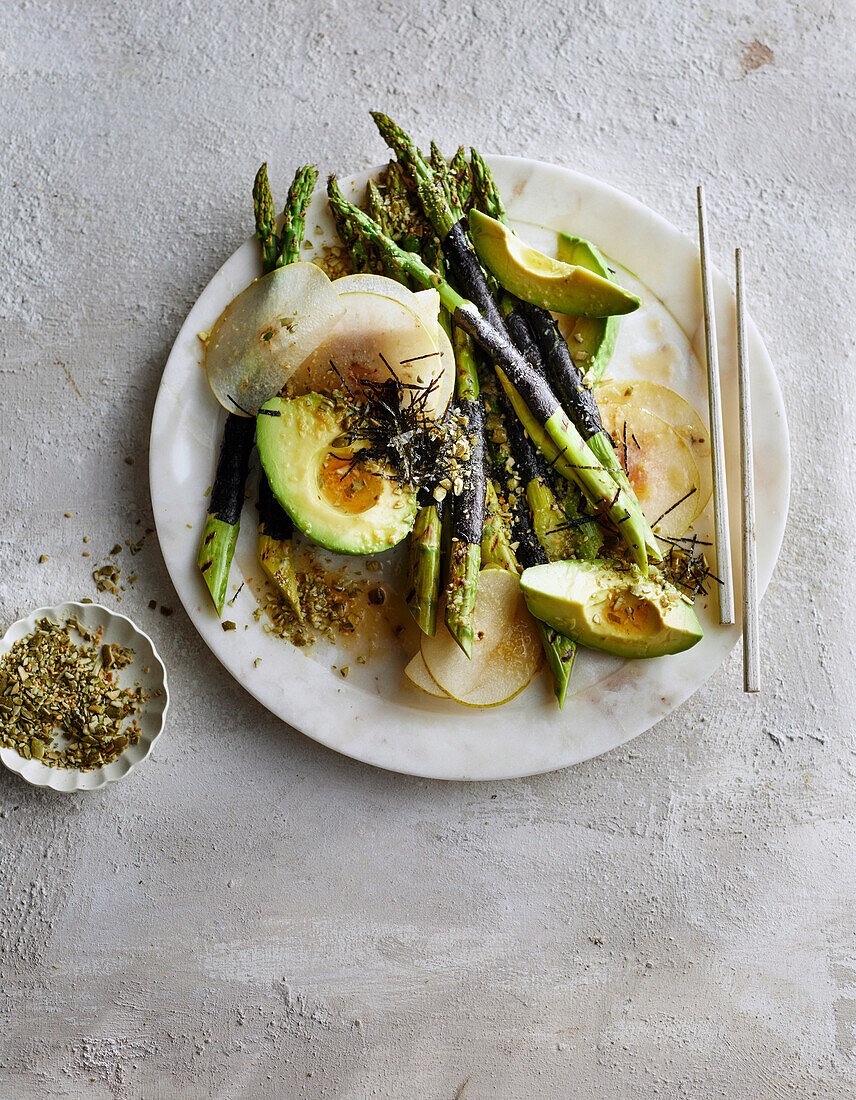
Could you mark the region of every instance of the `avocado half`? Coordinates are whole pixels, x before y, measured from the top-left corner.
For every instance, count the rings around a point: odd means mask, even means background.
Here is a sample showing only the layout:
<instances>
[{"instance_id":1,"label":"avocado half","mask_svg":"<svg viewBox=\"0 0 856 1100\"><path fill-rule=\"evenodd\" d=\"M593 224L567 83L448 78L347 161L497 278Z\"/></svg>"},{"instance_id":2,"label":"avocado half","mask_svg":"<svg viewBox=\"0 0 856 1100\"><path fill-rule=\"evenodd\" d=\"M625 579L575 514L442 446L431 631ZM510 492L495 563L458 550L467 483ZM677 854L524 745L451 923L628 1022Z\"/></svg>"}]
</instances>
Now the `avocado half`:
<instances>
[{"instance_id":1,"label":"avocado half","mask_svg":"<svg viewBox=\"0 0 856 1100\"><path fill-rule=\"evenodd\" d=\"M504 224L474 208L469 213L469 231L476 253L504 288L523 300L548 310L579 317L602 317L633 312L639 308L640 300L615 283L584 266L569 264L548 256L522 241Z\"/></svg>"},{"instance_id":2,"label":"avocado half","mask_svg":"<svg viewBox=\"0 0 856 1100\"><path fill-rule=\"evenodd\" d=\"M645 578L635 569L620 572L603 562L558 561L526 569L522 574L521 587L530 612L548 625L581 645L625 658L649 658L675 654L690 648L702 638L702 629L694 611L672 584L661 585Z\"/></svg>"},{"instance_id":3,"label":"avocado half","mask_svg":"<svg viewBox=\"0 0 856 1100\"><path fill-rule=\"evenodd\" d=\"M296 525L309 538L333 552L352 554L367 554L385 551L400 542L413 527L417 509L414 491L387 478L372 473L359 465L348 471L355 447L336 445L344 431L341 408L331 399L315 392L291 399L274 398L262 406L257 423L257 445L261 462L274 495Z\"/></svg>"},{"instance_id":4,"label":"avocado half","mask_svg":"<svg viewBox=\"0 0 856 1100\"><path fill-rule=\"evenodd\" d=\"M616 343L620 322L620 317L613 315L605 318L583 317L572 318L572 328L568 336L573 352L581 352L586 356L579 365L585 379L593 385L601 379L612 356ZM602 254L591 242L579 237L562 233L558 235L557 259L570 265L584 267L612 282L616 281Z\"/></svg>"}]
</instances>

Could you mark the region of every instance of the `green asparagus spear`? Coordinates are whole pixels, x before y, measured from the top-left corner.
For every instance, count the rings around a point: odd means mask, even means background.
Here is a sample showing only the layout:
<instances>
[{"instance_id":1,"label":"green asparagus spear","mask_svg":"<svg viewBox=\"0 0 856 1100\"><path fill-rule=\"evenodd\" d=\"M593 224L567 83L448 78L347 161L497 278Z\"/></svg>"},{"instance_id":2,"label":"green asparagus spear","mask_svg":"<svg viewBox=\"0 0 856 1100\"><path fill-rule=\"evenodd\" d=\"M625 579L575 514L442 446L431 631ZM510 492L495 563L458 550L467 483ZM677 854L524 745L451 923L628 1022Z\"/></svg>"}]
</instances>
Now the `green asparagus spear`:
<instances>
[{"instance_id":1,"label":"green asparagus spear","mask_svg":"<svg viewBox=\"0 0 856 1100\"><path fill-rule=\"evenodd\" d=\"M436 631L436 621L442 570L444 527L447 534L449 525L443 523L444 504L434 499L432 485L420 494L420 506L409 541L409 588L406 602L420 629L432 637ZM371 180L367 185L366 204L369 212L390 238L409 251L421 251L436 258L437 252L433 235L423 217L413 204L405 186L399 165L393 161L380 177L380 186ZM384 274L411 286L413 282L381 258L377 261ZM340 219L337 223L344 243L349 247L363 242ZM446 311L441 309L441 322L449 335L451 328Z\"/></svg>"},{"instance_id":2,"label":"green asparagus spear","mask_svg":"<svg viewBox=\"0 0 856 1100\"><path fill-rule=\"evenodd\" d=\"M256 233L260 246L263 272L267 273L275 267L279 248L279 244L276 231L276 214L267 174L267 164L263 163L259 169L254 182L253 193Z\"/></svg>"},{"instance_id":3,"label":"green asparagus spear","mask_svg":"<svg viewBox=\"0 0 856 1100\"><path fill-rule=\"evenodd\" d=\"M456 194L454 209L446 185L438 185L432 166L425 159L408 135L387 116L379 112L372 112L372 116L382 137L394 152L404 172L409 177L426 216L440 241L444 256L457 285L463 288L489 324L500 333L504 333L504 325L494 296L462 225Z\"/></svg>"},{"instance_id":4,"label":"green asparagus spear","mask_svg":"<svg viewBox=\"0 0 856 1100\"><path fill-rule=\"evenodd\" d=\"M497 327L479 313L475 305L454 290L444 278L432 271L414 254L401 249L382 233L374 221L343 197L334 178L328 179L328 198L337 216L346 219L354 232L372 243L392 267L412 278L419 286L437 288L443 305L450 311L456 324L472 335L502 372L517 394L520 406L527 412L530 422L540 429L540 442L530 430L530 435L551 463L562 475L577 482L592 505L610 518L628 545L632 558L643 572L647 571L647 557L643 538L639 536L628 507L627 494L615 483L568 419L547 383L534 371L514 345L502 323Z\"/></svg>"},{"instance_id":5,"label":"green asparagus spear","mask_svg":"<svg viewBox=\"0 0 856 1100\"><path fill-rule=\"evenodd\" d=\"M478 262L460 225L456 194L449 184L449 177L437 163L433 174L410 138L385 115L375 111L373 118L383 138L396 154L403 169L410 173L426 215L440 238L445 253L458 283L465 288L486 320L499 330L505 328L494 296L493 287ZM628 480L603 430L594 397L582 384L582 379L549 313L541 310L537 317L542 326L551 324L556 336L549 341L549 351L562 396L584 441L594 437L592 452L619 488L624 515L620 520L625 526L619 528L637 564L646 573L648 556L660 561L660 551ZM477 185L481 193L489 192L490 207L505 219L500 197L486 164L477 156ZM525 306L534 321L537 307ZM432 146L432 165L436 157L436 147Z\"/></svg>"},{"instance_id":6,"label":"green asparagus spear","mask_svg":"<svg viewBox=\"0 0 856 1100\"><path fill-rule=\"evenodd\" d=\"M458 207L457 190L457 182L452 173L449 165L436 143L432 141L430 147L430 166L433 171L434 183L442 193L451 213L451 217L457 222L463 216L463 211Z\"/></svg>"},{"instance_id":7,"label":"green asparagus spear","mask_svg":"<svg viewBox=\"0 0 856 1100\"><path fill-rule=\"evenodd\" d=\"M509 528L503 516L500 502L492 479L488 477L486 481L486 494L485 515L481 549L481 557L482 565L498 565L507 571L516 574L520 571L511 540Z\"/></svg>"},{"instance_id":8,"label":"green asparagus spear","mask_svg":"<svg viewBox=\"0 0 856 1100\"><path fill-rule=\"evenodd\" d=\"M412 615L423 633L433 636L436 630L439 585L440 581L442 515L437 504L425 502L418 512L409 543L411 588L406 599Z\"/></svg>"},{"instance_id":9,"label":"green asparagus spear","mask_svg":"<svg viewBox=\"0 0 856 1100\"><path fill-rule=\"evenodd\" d=\"M470 450L463 474L463 487L452 503L452 539L446 595L445 624L467 658L472 656L473 623L484 521L485 492L484 445L483 439L484 409L479 397L479 386L472 339L456 327L453 332L456 376L456 406L466 416Z\"/></svg>"},{"instance_id":10,"label":"green asparagus spear","mask_svg":"<svg viewBox=\"0 0 856 1100\"><path fill-rule=\"evenodd\" d=\"M213 600L218 616L222 615L227 590L229 571L237 540L250 454L253 446L255 426L254 420L230 414L226 419L215 479L209 500L209 512L200 542L197 563Z\"/></svg>"},{"instance_id":11,"label":"green asparagus spear","mask_svg":"<svg viewBox=\"0 0 856 1100\"><path fill-rule=\"evenodd\" d=\"M575 422L593 454L610 474L614 481L625 493L631 513L644 539L649 556L658 561L660 555L657 542L644 516L609 436L603 427L592 389L587 388L554 319L547 311L525 303L523 311L531 326L544 359L548 364L567 407L576 412Z\"/></svg>"},{"instance_id":12,"label":"green asparagus spear","mask_svg":"<svg viewBox=\"0 0 856 1100\"><path fill-rule=\"evenodd\" d=\"M259 516L257 558L267 576L293 609L299 620L303 618L293 552L293 526L290 518L276 501L263 470L260 470L257 505Z\"/></svg>"},{"instance_id":13,"label":"green asparagus spear","mask_svg":"<svg viewBox=\"0 0 856 1100\"><path fill-rule=\"evenodd\" d=\"M456 185L457 193L457 205L463 214L467 213L470 208L472 199L472 173L463 146L459 147L450 163L450 169Z\"/></svg>"},{"instance_id":14,"label":"green asparagus spear","mask_svg":"<svg viewBox=\"0 0 856 1100\"><path fill-rule=\"evenodd\" d=\"M361 273L375 270L377 263L374 251L365 237L358 234L348 219L342 217L338 211L331 205L331 211L338 236L349 253L354 272Z\"/></svg>"},{"instance_id":15,"label":"green asparagus spear","mask_svg":"<svg viewBox=\"0 0 856 1100\"><path fill-rule=\"evenodd\" d=\"M270 490L265 473L261 469L258 496L259 522L257 557L266 574L300 619L302 615L294 558L293 535L293 524ZM263 268L265 272L297 262L305 230L305 216L318 176L315 166L304 166L297 170L290 186L283 214L282 228L276 243L276 253L271 263L262 235L267 229L267 221L261 222L257 216L256 233L263 250ZM268 192L268 199L262 203L265 210L273 209L273 201ZM267 186L266 174L263 185Z\"/></svg>"},{"instance_id":16,"label":"green asparagus spear","mask_svg":"<svg viewBox=\"0 0 856 1100\"><path fill-rule=\"evenodd\" d=\"M208 515L200 542L197 561L218 614L222 615L228 583L229 572L238 536L243 495L253 441L253 422L230 413L226 421ZM267 273L274 266L278 250L275 209L269 186L266 162L259 169L254 181L253 197L256 232L261 251L263 272ZM224 511L223 501L229 502Z\"/></svg>"},{"instance_id":17,"label":"green asparagus spear","mask_svg":"<svg viewBox=\"0 0 856 1100\"><path fill-rule=\"evenodd\" d=\"M547 555L535 535L526 497L521 490L520 478L505 428L505 419L500 414L499 401L495 380L489 377L485 381L485 399L487 410L487 423L486 434L494 468L509 512L514 543L507 540L509 550L525 567L547 563ZM555 694L561 708L565 702L576 650L575 643L538 621L537 626L543 649L552 673ZM488 502L487 509L489 517L494 510L491 501L492 483L489 478ZM520 572L515 561L514 572ZM485 530L489 529L490 523L487 519ZM489 560L497 560L498 553ZM511 567L501 561L505 568Z\"/></svg>"},{"instance_id":18,"label":"green asparagus spear","mask_svg":"<svg viewBox=\"0 0 856 1100\"><path fill-rule=\"evenodd\" d=\"M280 267L297 262L305 231L305 221L306 211L319 175L316 166L305 166L298 169L290 186L283 215L283 224L278 243L278 250L273 267Z\"/></svg>"},{"instance_id":19,"label":"green asparagus spear","mask_svg":"<svg viewBox=\"0 0 856 1100\"><path fill-rule=\"evenodd\" d=\"M601 553L604 539L602 530L596 521L586 510L586 501L578 485L572 482L565 482L565 491L561 506L566 521L569 526L568 535L573 547L571 557L587 561L597 560Z\"/></svg>"},{"instance_id":20,"label":"green asparagus spear","mask_svg":"<svg viewBox=\"0 0 856 1100\"><path fill-rule=\"evenodd\" d=\"M656 562L661 556L657 542L644 516L609 436L604 430L593 392L586 385L552 316L540 307L518 302L506 294L503 311L507 318L521 314L531 327L538 349L551 370L564 404L594 455L624 493L633 521L645 543L647 554ZM507 225L508 221L501 197L490 170L476 150L470 149L476 203L479 209Z\"/></svg>"},{"instance_id":21,"label":"green asparagus spear","mask_svg":"<svg viewBox=\"0 0 856 1100\"><path fill-rule=\"evenodd\" d=\"M198 564L212 597L218 615L222 615L231 564L238 536L243 497L254 433L254 421L231 413L227 418L208 516L200 544ZM277 237L275 209L267 174L267 166L263 163L256 176L253 188L254 215L264 274L297 259L305 224L305 213L317 176L315 167L300 168L293 181L285 211L282 235ZM259 500L260 525L257 552L260 564L278 589L300 615L291 539L292 523L271 494L263 470L260 475Z\"/></svg>"},{"instance_id":22,"label":"green asparagus spear","mask_svg":"<svg viewBox=\"0 0 856 1100\"><path fill-rule=\"evenodd\" d=\"M471 147L470 154L474 202L478 209L507 225L506 213L498 190L490 170L480 155L475 149Z\"/></svg>"}]
</instances>

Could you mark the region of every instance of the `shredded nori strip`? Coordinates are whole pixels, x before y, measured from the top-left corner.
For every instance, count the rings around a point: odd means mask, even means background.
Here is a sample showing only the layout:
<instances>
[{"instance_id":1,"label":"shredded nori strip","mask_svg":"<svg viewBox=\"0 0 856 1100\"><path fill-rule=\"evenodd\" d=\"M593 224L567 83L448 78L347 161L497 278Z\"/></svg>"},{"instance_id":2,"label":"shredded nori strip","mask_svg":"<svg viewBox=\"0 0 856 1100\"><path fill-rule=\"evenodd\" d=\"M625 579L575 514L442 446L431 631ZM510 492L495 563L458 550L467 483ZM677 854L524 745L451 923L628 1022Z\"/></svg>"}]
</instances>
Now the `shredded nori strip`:
<instances>
[{"instance_id":1,"label":"shredded nori strip","mask_svg":"<svg viewBox=\"0 0 856 1100\"><path fill-rule=\"evenodd\" d=\"M660 515L651 525L652 528L656 526L662 519L673 511L682 503L697 491L697 486L695 486L686 493Z\"/></svg>"},{"instance_id":2,"label":"shredded nori strip","mask_svg":"<svg viewBox=\"0 0 856 1100\"><path fill-rule=\"evenodd\" d=\"M358 465L372 462L384 469L389 479L418 489L432 491L439 481L453 477L457 466L453 451L457 439L447 415L439 421L426 414L426 406L440 383L434 378L428 386L403 382L389 363L381 357L390 375L389 379L378 381L367 379L361 380L359 394L355 393L332 363L333 370L338 374L349 398L349 416L345 435L349 443L360 443L344 475Z\"/></svg>"}]
</instances>

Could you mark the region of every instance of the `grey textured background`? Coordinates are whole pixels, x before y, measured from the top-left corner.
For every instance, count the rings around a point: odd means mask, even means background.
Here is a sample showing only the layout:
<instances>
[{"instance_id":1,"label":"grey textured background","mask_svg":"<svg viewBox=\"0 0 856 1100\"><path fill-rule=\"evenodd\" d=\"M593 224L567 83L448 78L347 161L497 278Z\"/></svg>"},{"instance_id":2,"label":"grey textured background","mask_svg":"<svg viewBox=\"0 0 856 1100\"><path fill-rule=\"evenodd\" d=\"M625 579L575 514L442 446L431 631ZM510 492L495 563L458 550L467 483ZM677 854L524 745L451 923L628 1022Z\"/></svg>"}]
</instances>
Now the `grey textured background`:
<instances>
[{"instance_id":1,"label":"grey textured background","mask_svg":"<svg viewBox=\"0 0 856 1100\"><path fill-rule=\"evenodd\" d=\"M742 697L739 650L693 699L630 747L570 771L517 782L459 786L397 777L336 757L271 718L213 661L178 606L152 536L132 563L140 576L120 607L151 630L170 668L174 704L168 730L139 774L101 793L62 798L0 775L0 887L3 893L0 1094L5 1097L294 1097L299 1098L792 1097L856 1095L856 993L852 599L854 352L855 13L852 3L752 0L686 5L677 0L492 3L203 0L1 2L0 95L2 166L0 306L0 619L7 623L35 605L94 593L89 573L115 543L151 525L146 469L149 423L160 372L181 320L214 270L251 231L247 186L263 158L280 193L298 162L336 171L362 169L384 158L366 111L385 108L418 136L565 163L625 189L694 234L693 184L705 180L716 225L715 259L727 269L733 242L747 248L751 308L766 337L786 394L795 464L791 519L779 567L764 603L765 692L755 700ZM147 608L150 597L177 608L171 619Z\"/></svg>"}]
</instances>

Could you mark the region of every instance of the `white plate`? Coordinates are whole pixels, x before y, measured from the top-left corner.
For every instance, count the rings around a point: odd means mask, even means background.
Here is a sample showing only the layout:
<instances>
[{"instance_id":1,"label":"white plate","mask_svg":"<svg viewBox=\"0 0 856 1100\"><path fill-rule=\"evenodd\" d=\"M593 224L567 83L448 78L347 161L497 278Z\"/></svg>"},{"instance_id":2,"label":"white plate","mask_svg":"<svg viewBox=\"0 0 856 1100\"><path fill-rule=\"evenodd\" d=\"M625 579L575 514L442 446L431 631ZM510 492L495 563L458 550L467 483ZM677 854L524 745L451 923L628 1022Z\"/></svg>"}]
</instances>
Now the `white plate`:
<instances>
[{"instance_id":1,"label":"white plate","mask_svg":"<svg viewBox=\"0 0 856 1100\"><path fill-rule=\"evenodd\" d=\"M6 654L15 642L32 633L39 619L46 618L62 623L75 617L85 629L92 632L103 629L102 643L131 648L134 652L133 660L119 675L119 683L124 686L140 684L149 697L137 718L141 731L138 743L128 746L122 754L104 767L86 770L51 767L36 759L27 760L9 747L0 747L0 761L32 785L49 787L60 792L97 789L125 776L147 757L163 728L169 703L165 668L151 639L129 619L101 605L68 602L52 607L41 608L11 625L0 642L0 657Z\"/></svg>"},{"instance_id":2,"label":"white plate","mask_svg":"<svg viewBox=\"0 0 856 1100\"><path fill-rule=\"evenodd\" d=\"M698 608L706 632L703 641L687 653L654 660L625 662L580 650L565 711L557 710L545 672L526 691L504 707L479 711L430 697L409 686L401 671L417 645L410 633L397 645L390 636L365 666L355 665L353 644L344 654L322 647L302 652L267 634L251 615L257 604L249 583L227 612L238 630L224 633L194 563L225 417L206 386L197 334L209 329L227 303L260 273L256 241L250 240L224 264L197 301L180 331L164 372L152 423L150 472L153 509L164 558L180 599L202 637L230 673L275 715L332 749L380 767L425 777L478 780L523 776L571 765L612 749L652 726L695 691L725 658L739 636L739 627L721 628L715 620L715 595ZM494 157L489 160L512 217L532 243L545 240L543 230L568 232L591 239L624 269L622 281L639 291L631 272L646 286L645 311L624 320L610 375L651 377L678 389L705 417L704 373L689 349L704 355L697 247L663 219L628 196L597 181L562 168L514 158ZM783 536L789 493L789 447L782 395L760 335L751 321L748 330L755 435L759 588L763 592L772 574ZM734 561L739 564L739 477L734 300L726 279L714 274L722 375ZM254 557L256 515L249 498L232 572L232 592L244 578L258 582L259 570ZM317 194L307 217L307 239L317 249L337 242L322 191ZM401 582L401 554L386 555L386 575ZM669 367L663 344L685 351L684 367ZM341 184L361 198L367 175ZM347 682L330 666L347 663L352 670ZM695 524L703 538L708 515Z\"/></svg>"}]
</instances>

